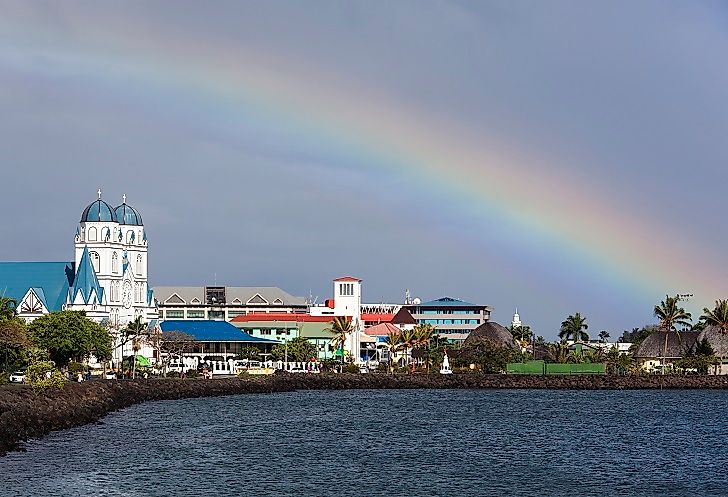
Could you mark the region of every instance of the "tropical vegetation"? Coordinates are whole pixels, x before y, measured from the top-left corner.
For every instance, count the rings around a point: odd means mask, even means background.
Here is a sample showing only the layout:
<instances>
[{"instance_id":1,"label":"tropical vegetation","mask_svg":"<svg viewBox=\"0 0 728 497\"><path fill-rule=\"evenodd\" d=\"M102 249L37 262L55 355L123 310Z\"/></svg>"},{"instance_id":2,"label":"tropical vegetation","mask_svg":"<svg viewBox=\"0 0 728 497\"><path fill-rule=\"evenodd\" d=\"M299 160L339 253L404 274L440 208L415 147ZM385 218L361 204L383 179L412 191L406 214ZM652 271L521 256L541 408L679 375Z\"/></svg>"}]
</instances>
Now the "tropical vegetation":
<instances>
[{"instance_id":1,"label":"tropical vegetation","mask_svg":"<svg viewBox=\"0 0 728 497\"><path fill-rule=\"evenodd\" d=\"M333 318L331 325L324 330L333 335L331 341L333 346L338 349L340 354L342 363L344 362L344 345L348 337L354 330L351 320L347 317L342 316L338 316Z\"/></svg>"},{"instance_id":2,"label":"tropical vegetation","mask_svg":"<svg viewBox=\"0 0 728 497\"><path fill-rule=\"evenodd\" d=\"M578 311L575 315L570 315L562 322L559 334L559 339L572 340L575 342L588 341L589 339L589 334L585 331L589 328L585 318Z\"/></svg>"}]
</instances>

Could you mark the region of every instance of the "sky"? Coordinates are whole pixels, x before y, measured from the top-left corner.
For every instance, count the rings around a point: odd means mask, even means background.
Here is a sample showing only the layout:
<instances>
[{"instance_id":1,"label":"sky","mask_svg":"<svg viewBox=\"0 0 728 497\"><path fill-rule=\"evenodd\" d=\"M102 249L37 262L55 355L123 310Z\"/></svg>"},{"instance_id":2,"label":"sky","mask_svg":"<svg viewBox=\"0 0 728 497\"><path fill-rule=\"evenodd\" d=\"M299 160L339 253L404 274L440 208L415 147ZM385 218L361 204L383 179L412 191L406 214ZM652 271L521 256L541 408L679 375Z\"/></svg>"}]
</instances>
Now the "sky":
<instances>
[{"instance_id":1,"label":"sky","mask_svg":"<svg viewBox=\"0 0 728 497\"><path fill-rule=\"evenodd\" d=\"M622 1L606 2L560 1L327 1L11 2L0 0L0 209L4 214L0 260L70 260L79 216L101 187L104 200L118 206L122 196L142 214L148 235L150 285L278 286L295 295L330 298L332 278L348 274L362 278L364 302L402 302L406 290L426 301L445 295L493 307L493 320L508 325L515 308L537 334L554 339L565 316L581 311L594 337L602 329L613 335L653 322L652 308L667 294L694 293L686 307L696 315L716 299L728 297L728 274L723 255L728 233L724 227L728 115L728 12L721 2Z\"/></svg>"}]
</instances>

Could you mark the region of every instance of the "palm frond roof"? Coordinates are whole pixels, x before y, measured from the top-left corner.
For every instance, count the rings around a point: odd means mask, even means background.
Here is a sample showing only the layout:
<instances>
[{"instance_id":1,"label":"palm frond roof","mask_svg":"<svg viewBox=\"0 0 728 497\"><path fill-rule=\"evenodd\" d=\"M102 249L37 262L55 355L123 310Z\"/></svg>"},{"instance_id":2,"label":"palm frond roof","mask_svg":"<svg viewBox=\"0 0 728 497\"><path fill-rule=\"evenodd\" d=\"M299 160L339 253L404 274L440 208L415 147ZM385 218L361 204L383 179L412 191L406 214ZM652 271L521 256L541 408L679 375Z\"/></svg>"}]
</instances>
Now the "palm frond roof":
<instances>
[{"instance_id":1,"label":"palm frond roof","mask_svg":"<svg viewBox=\"0 0 728 497\"><path fill-rule=\"evenodd\" d=\"M675 359L683 357L696 343L698 336L698 332L655 331L648 336L639 346L635 352L633 357L642 359L657 358L662 358L664 353L665 359ZM665 352L665 341L667 333L667 348Z\"/></svg>"},{"instance_id":2,"label":"palm frond roof","mask_svg":"<svg viewBox=\"0 0 728 497\"><path fill-rule=\"evenodd\" d=\"M707 327L697 336L697 341L700 342L704 339L707 339L714 351L716 356L721 357L728 357L728 333L722 331L719 326L712 325Z\"/></svg>"},{"instance_id":3,"label":"palm frond roof","mask_svg":"<svg viewBox=\"0 0 728 497\"><path fill-rule=\"evenodd\" d=\"M516 345L512 335L504 326L492 321L488 321L474 329L466 339L462 345L468 345L480 341L489 341L498 346L511 348L515 348Z\"/></svg>"}]
</instances>

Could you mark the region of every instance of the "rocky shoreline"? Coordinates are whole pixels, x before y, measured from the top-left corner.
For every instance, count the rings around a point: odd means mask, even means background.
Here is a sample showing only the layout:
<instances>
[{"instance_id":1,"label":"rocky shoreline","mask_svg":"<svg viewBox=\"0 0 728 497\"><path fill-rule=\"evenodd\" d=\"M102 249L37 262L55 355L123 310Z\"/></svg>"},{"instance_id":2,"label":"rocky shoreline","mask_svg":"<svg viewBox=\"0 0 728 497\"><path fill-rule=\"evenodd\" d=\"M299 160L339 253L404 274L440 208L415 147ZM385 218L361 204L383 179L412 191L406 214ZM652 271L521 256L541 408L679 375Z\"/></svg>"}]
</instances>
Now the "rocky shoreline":
<instances>
[{"instance_id":1,"label":"rocky shoreline","mask_svg":"<svg viewBox=\"0 0 728 497\"><path fill-rule=\"evenodd\" d=\"M622 389L728 389L728 377L722 376L534 376L459 374L449 376L431 375L409 375L393 376L372 374L364 375L328 375L278 374L271 377L209 380L173 380L97 381L67 384L63 390L53 390L37 393L28 387L9 386L0 388L0 455L22 448L23 441L42 437L50 432L97 422L107 414L146 401L257 393L289 392L299 390L392 389L570 389L587 390Z\"/></svg>"}]
</instances>

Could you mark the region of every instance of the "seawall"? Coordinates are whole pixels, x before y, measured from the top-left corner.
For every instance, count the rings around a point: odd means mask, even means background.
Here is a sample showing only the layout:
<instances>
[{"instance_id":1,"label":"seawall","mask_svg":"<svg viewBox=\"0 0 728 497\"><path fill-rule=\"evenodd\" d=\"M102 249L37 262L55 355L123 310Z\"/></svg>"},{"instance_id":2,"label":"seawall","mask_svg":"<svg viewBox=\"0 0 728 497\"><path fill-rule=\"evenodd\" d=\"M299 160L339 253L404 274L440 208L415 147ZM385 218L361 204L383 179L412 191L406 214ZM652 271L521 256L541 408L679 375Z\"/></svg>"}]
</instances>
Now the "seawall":
<instances>
[{"instance_id":1,"label":"seawall","mask_svg":"<svg viewBox=\"0 0 728 497\"><path fill-rule=\"evenodd\" d=\"M50 432L96 422L111 412L146 401L243 394L284 392L300 390L387 389L571 389L588 390L611 389L728 389L728 376L532 376L467 374L446 376L434 375L410 375L393 376L373 374L357 375L340 374L335 375L278 374L270 377L238 379L198 380L155 379L128 381L97 381L67 384L64 389L37 393L28 387L12 386L0 387L0 455L20 449L23 441L44 436Z\"/></svg>"}]
</instances>

